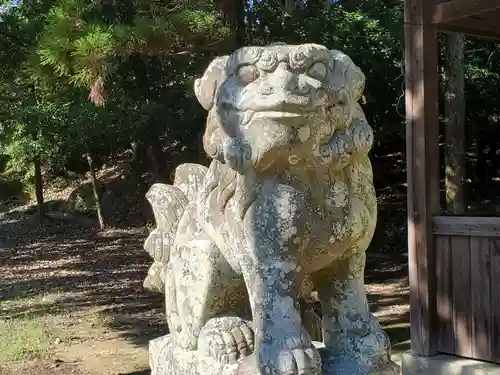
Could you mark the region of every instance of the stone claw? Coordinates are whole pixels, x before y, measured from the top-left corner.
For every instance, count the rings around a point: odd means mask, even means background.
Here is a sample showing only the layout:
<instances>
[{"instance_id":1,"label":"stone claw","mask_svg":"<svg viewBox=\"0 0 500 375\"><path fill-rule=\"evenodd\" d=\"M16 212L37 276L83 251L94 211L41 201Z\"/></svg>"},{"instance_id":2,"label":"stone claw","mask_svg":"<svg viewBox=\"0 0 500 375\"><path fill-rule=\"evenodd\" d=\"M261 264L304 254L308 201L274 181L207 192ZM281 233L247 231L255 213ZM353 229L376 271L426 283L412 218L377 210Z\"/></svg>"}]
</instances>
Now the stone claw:
<instances>
[{"instance_id":1,"label":"stone claw","mask_svg":"<svg viewBox=\"0 0 500 375\"><path fill-rule=\"evenodd\" d=\"M280 338L278 337L268 343L261 346L259 353L258 363L259 363L261 374L272 375L321 375L321 359L319 353L309 340L307 333L304 332L297 337L286 337L284 341L280 343ZM276 348L282 348L277 350Z\"/></svg>"},{"instance_id":2,"label":"stone claw","mask_svg":"<svg viewBox=\"0 0 500 375\"><path fill-rule=\"evenodd\" d=\"M309 348L300 348L284 350L280 351L275 360L269 360L266 364L266 360L260 356L262 374L271 375L321 375L321 360L319 354L315 348L311 347ZM277 363L271 363L275 361Z\"/></svg>"},{"instance_id":3,"label":"stone claw","mask_svg":"<svg viewBox=\"0 0 500 375\"><path fill-rule=\"evenodd\" d=\"M252 353L254 348L254 340L253 331L247 322L239 318L231 317L212 318L202 329L200 335L198 342L198 350L205 355L225 364L233 364Z\"/></svg>"},{"instance_id":4,"label":"stone claw","mask_svg":"<svg viewBox=\"0 0 500 375\"><path fill-rule=\"evenodd\" d=\"M196 337L189 331L184 330L186 329L181 329L181 331L177 333L178 339L178 344L183 348L187 350L192 350L196 349Z\"/></svg>"}]
</instances>

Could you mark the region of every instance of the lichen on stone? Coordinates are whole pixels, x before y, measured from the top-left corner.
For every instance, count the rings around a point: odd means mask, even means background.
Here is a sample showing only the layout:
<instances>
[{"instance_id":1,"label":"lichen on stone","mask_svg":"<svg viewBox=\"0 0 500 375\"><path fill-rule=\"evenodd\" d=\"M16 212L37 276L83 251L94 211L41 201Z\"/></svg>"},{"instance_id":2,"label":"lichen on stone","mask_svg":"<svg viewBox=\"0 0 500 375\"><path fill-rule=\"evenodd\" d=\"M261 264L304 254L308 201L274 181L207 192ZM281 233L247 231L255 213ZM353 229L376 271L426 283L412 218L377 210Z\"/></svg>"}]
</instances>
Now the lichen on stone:
<instances>
[{"instance_id":1,"label":"lichen on stone","mask_svg":"<svg viewBox=\"0 0 500 375\"><path fill-rule=\"evenodd\" d=\"M208 168L191 164L178 167L173 186L156 185L147 193L158 225L146 241L145 247L155 260L147 279L150 289L164 289L170 336L151 343L152 375L320 374L329 375L396 375L399 367L390 360L390 341L369 309L364 289L365 254L376 226L377 210L369 152L373 143L373 132L359 103L364 88L365 76L346 54L317 44L288 45L281 43L262 47L243 47L230 55L216 58L195 85L195 93L200 103L208 112L203 144L206 152L213 160ZM301 291L315 289L321 304L321 320L313 310L301 308ZM312 338L322 340L324 347L313 344Z\"/></svg>"}]
</instances>

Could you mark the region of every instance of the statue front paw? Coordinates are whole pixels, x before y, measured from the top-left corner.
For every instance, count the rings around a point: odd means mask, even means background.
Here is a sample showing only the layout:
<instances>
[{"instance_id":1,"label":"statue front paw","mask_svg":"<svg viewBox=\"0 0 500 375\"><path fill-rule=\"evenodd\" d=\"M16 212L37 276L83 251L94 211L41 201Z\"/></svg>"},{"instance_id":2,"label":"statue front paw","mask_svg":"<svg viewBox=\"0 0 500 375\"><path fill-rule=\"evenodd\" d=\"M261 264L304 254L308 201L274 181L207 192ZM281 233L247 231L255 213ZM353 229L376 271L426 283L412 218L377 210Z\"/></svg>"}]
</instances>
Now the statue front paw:
<instances>
[{"instance_id":1,"label":"statue front paw","mask_svg":"<svg viewBox=\"0 0 500 375\"><path fill-rule=\"evenodd\" d=\"M352 128L351 134L353 142L353 151L358 153L367 154L373 146L374 136L373 129L371 128L363 117L363 118L358 119L354 122L354 126Z\"/></svg>"},{"instance_id":2,"label":"statue front paw","mask_svg":"<svg viewBox=\"0 0 500 375\"><path fill-rule=\"evenodd\" d=\"M313 345L306 331L302 328L295 334L286 334L283 330L277 331L276 335L272 335L269 331L266 335L266 338L259 347L258 358L259 369L262 374L271 375L321 375L321 359L319 353Z\"/></svg>"},{"instance_id":3,"label":"statue front paw","mask_svg":"<svg viewBox=\"0 0 500 375\"><path fill-rule=\"evenodd\" d=\"M252 354L254 347L254 338L253 331L249 324L242 319L235 317L221 317L212 319L205 325L201 331L198 343L198 350L205 355L225 364L233 364L242 358Z\"/></svg>"},{"instance_id":4,"label":"statue front paw","mask_svg":"<svg viewBox=\"0 0 500 375\"><path fill-rule=\"evenodd\" d=\"M180 347L186 350L196 350L197 346L197 341L198 337L192 328L180 319L179 315L172 315L169 319L169 327L170 333L175 344Z\"/></svg>"},{"instance_id":5,"label":"statue front paw","mask_svg":"<svg viewBox=\"0 0 500 375\"><path fill-rule=\"evenodd\" d=\"M249 143L243 139L237 138L231 138L225 142L223 146L223 151L225 163L232 169L239 173L243 173L249 169L253 165L252 156L252 149Z\"/></svg>"}]
</instances>

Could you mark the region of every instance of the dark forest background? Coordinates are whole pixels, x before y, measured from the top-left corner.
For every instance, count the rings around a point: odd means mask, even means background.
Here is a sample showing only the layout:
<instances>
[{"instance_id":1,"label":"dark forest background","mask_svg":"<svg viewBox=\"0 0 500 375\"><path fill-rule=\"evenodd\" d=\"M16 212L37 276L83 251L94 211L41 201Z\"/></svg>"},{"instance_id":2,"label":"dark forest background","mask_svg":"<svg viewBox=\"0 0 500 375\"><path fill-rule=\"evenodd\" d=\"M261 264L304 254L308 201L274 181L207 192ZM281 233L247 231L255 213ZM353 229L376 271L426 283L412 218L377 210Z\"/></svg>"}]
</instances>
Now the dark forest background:
<instances>
[{"instance_id":1,"label":"dark forest background","mask_svg":"<svg viewBox=\"0 0 500 375\"><path fill-rule=\"evenodd\" d=\"M376 143L371 155L380 207L379 223L374 245L380 249L404 249L406 245L406 194L403 0L289 1L202 0L182 1L150 0L25 0L21 2L3 2L0 9L0 199L7 208L33 201L32 213L46 219L54 211L69 211L93 217L102 227L150 225L153 217L143 196L153 181L170 182L175 167L182 162L208 163L201 146L206 114L194 97L193 84L214 56L226 54L243 45L262 45L278 41L290 43L315 42L346 52L367 76L364 110L375 131ZM500 119L498 92L500 80L500 49L498 43L442 34L440 46L442 177L443 212L492 215L499 213L500 141L497 130ZM53 190L70 188L69 197L53 195Z\"/></svg>"}]
</instances>

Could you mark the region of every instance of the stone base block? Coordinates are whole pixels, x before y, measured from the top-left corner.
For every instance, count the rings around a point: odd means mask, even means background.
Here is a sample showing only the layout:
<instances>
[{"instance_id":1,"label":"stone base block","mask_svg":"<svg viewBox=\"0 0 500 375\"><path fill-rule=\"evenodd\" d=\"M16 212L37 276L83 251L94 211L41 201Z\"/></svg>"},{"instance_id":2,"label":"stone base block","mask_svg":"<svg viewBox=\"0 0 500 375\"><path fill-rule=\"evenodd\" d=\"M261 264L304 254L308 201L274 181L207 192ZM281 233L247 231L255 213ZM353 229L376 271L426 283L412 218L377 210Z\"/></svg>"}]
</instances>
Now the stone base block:
<instances>
[{"instance_id":1,"label":"stone base block","mask_svg":"<svg viewBox=\"0 0 500 375\"><path fill-rule=\"evenodd\" d=\"M231 375L235 374L236 366L225 366L219 362L207 357L201 355L195 351L188 351L173 345L169 335L149 341L149 362L151 370L151 375Z\"/></svg>"},{"instance_id":2,"label":"stone base block","mask_svg":"<svg viewBox=\"0 0 500 375\"><path fill-rule=\"evenodd\" d=\"M438 355L430 357L423 357L414 355L410 353L405 353L402 357L402 375L500 375L500 365L480 361L447 355Z\"/></svg>"},{"instance_id":3,"label":"stone base block","mask_svg":"<svg viewBox=\"0 0 500 375\"><path fill-rule=\"evenodd\" d=\"M172 344L171 338L167 335L149 342L149 359L151 371L151 375L260 375L254 364L255 362L251 356L246 358L240 363L233 365L224 365L195 351L187 351ZM377 366L364 366L357 361L336 357L327 351L321 343L314 342L320 353L323 365L322 374L325 375L400 375L400 369L398 365L393 362L389 361L382 363Z\"/></svg>"}]
</instances>

